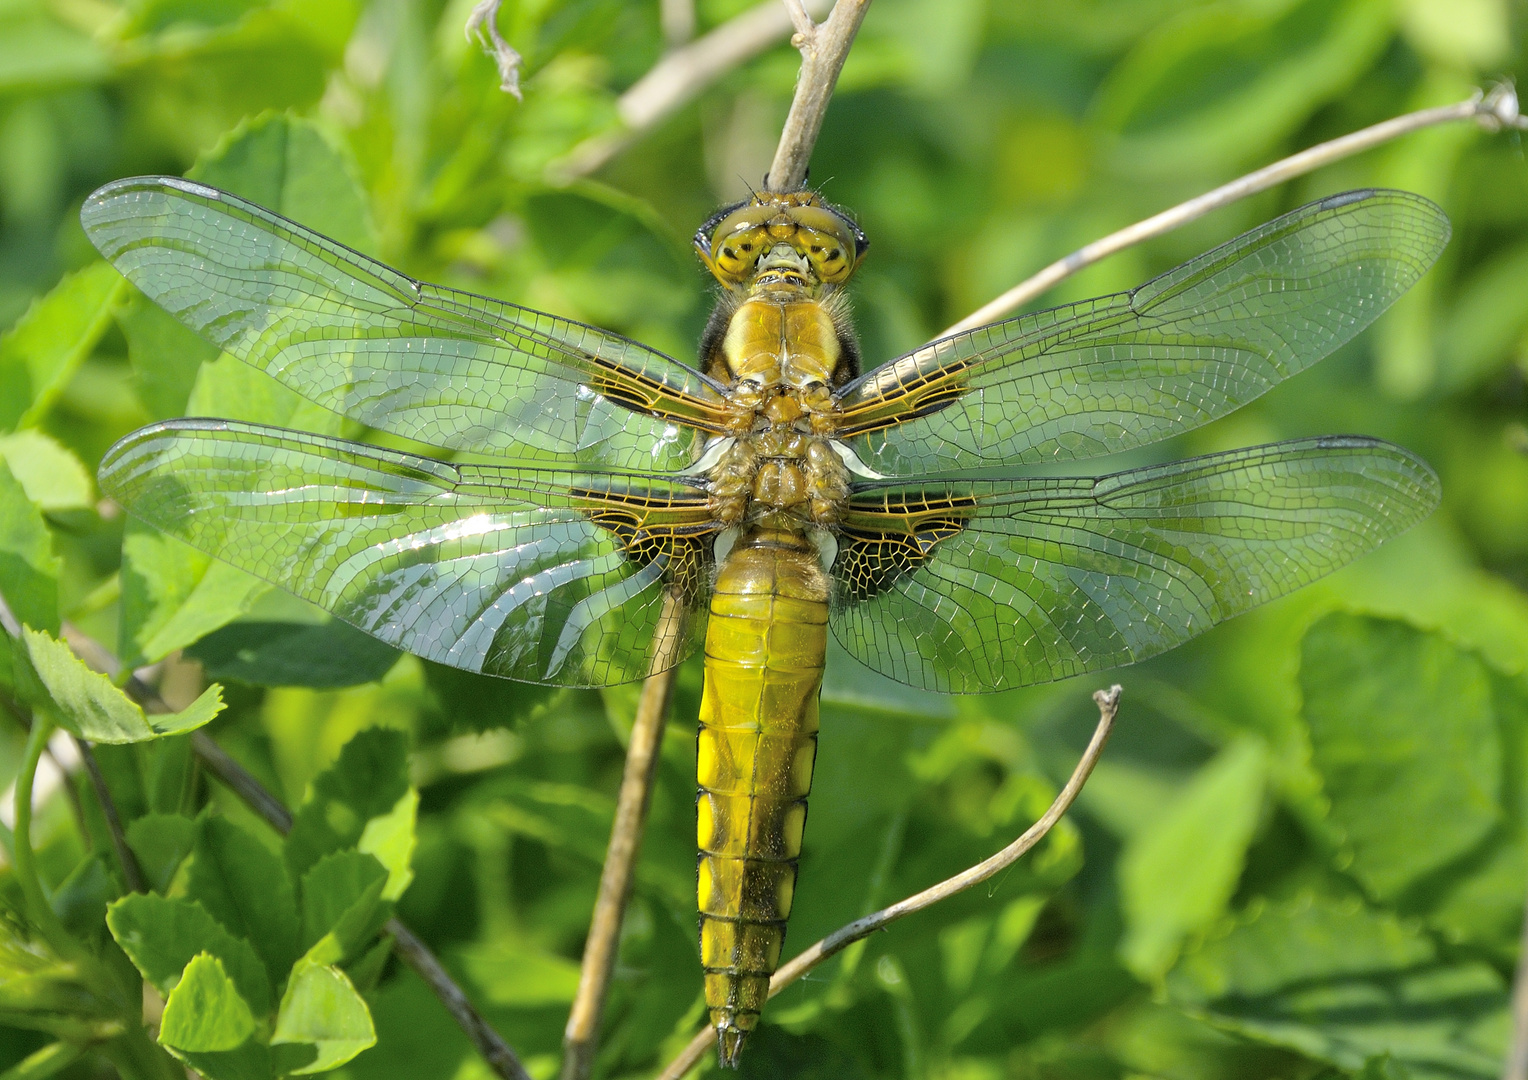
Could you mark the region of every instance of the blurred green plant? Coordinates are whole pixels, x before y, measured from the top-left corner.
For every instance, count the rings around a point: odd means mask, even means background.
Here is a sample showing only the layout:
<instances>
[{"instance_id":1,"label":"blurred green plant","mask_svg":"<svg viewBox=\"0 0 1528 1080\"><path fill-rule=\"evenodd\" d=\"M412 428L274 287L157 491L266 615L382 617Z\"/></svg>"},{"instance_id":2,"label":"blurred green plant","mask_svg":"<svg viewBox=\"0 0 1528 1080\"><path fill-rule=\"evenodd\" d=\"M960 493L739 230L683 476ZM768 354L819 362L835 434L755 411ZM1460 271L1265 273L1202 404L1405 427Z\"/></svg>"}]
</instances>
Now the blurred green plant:
<instances>
[{"instance_id":1,"label":"blurred green plant","mask_svg":"<svg viewBox=\"0 0 1528 1080\"><path fill-rule=\"evenodd\" d=\"M708 304L683 238L766 170L797 66L784 44L740 68L589 179L554 187L547 168L617 123L617 95L663 55L658 2L542 0L505 4L500 28L526 59L523 104L501 93L493 63L461 34L470 4L411 0L0 0L0 499L0 593L27 633L2 637L0 769L18 797L0 887L0 1077L179 1076L165 1050L214 1079L331 1070L354 1079L486 1075L448 1013L376 934L394 909L431 944L538 1079L553 1074L636 698L631 690L555 692L466 675L396 654L99 504L90 477L105 447L141 422L190 412L366 437L183 331L95 259L74 212L98 183L132 173L188 173L253 199L418 275L610 327L681 357L693 351ZM1528 459L1517 448L1528 402L1528 170L1516 140L1459 126L1428 131L1264 194L1093 268L1053 292L1055 303L1127 287L1273 214L1323 194L1376 183L1416 190L1445 206L1456 231L1442 264L1368 336L1238 413L1151 453L1169 457L1341 429L1388 437L1424 454L1442 474L1446 505L1427 525L1345 572L1126 673L1122 725L1071 818L1010 875L859 944L778 998L742 1069L747 1076L942 1078L1450 1078L1499 1075L1527 876ZM1284 153L1523 69L1523 13L1505 0L875 0L819 142L812 177L859 218L874 244L854 299L868 359L907 349L1066 250ZM1091 681L976 699L937 698L883 683L839 653L830 658L812 824L790 936L798 945L985 857L1042 812L1092 726ZM693 737L700 671L682 670L596 1071L606 1077L652 1075L701 1022L693 909ZM213 715L216 738L298 813L285 842L194 765L185 732ZM147 891L131 891L95 790L78 771L40 769L53 725L91 740ZM179 714L147 715L58 644L65 623L150 673ZM701 0L702 31L743 10L743 0Z\"/></svg>"}]
</instances>

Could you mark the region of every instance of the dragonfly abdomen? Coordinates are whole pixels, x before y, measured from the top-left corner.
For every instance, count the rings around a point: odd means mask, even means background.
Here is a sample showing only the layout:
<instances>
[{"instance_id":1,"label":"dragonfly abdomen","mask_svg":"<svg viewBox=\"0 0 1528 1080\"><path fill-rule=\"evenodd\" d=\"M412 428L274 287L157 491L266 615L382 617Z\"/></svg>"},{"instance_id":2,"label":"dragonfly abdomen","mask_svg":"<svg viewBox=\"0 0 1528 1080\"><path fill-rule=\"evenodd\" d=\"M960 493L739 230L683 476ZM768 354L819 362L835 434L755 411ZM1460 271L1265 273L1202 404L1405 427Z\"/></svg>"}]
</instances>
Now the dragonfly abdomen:
<instances>
[{"instance_id":1,"label":"dragonfly abdomen","mask_svg":"<svg viewBox=\"0 0 1528 1080\"><path fill-rule=\"evenodd\" d=\"M739 539L720 570L712 600L705 652L705 678L698 734L698 887L701 947L707 1001L724 1065L733 1063L747 1033L753 1029L767 997L769 978L777 967L792 902L816 747L819 693L826 652L828 585L814 546L799 532L756 530Z\"/></svg>"}]
</instances>

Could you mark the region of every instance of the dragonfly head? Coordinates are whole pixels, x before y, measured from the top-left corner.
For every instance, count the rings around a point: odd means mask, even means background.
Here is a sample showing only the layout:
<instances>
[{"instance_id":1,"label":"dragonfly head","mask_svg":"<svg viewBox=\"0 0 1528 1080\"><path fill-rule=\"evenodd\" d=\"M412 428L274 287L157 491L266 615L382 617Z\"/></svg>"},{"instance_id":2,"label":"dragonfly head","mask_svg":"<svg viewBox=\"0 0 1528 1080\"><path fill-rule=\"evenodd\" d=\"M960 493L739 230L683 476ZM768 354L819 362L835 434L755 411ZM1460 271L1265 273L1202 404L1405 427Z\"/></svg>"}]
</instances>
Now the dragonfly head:
<instances>
[{"instance_id":1,"label":"dragonfly head","mask_svg":"<svg viewBox=\"0 0 1528 1080\"><path fill-rule=\"evenodd\" d=\"M852 274L868 251L868 241L861 230L845 214L824 202L814 191L801 191L786 193L759 192L746 201L722 209L705 222L695 234L694 245L703 263L721 283L736 290L747 286L760 277L789 268L794 277L798 270L804 286L843 284Z\"/></svg>"}]
</instances>

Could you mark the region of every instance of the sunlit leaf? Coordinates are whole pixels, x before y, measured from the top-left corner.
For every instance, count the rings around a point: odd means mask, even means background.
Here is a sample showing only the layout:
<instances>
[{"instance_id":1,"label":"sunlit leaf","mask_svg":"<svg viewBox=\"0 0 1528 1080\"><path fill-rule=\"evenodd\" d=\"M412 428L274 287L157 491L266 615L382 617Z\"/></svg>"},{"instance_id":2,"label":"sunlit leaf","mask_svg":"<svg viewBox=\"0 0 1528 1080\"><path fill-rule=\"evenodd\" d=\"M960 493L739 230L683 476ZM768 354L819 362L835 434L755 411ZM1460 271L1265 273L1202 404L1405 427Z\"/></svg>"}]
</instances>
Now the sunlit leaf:
<instances>
[{"instance_id":1,"label":"sunlit leaf","mask_svg":"<svg viewBox=\"0 0 1528 1080\"><path fill-rule=\"evenodd\" d=\"M44 512L86 509L94 506L94 485L83 465L73 453L49 435L35 430L26 430L0 437L0 457L25 490L28 498Z\"/></svg>"},{"instance_id":2,"label":"sunlit leaf","mask_svg":"<svg viewBox=\"0 0 1528 1080\"><path fill-rule=\"evenodd\" d=\"M9 431L36 423L45 414L109 325L112 310L128 287L114 269L104 262L93 264L65 278L50 293L35 302L19 321L0 337L0 431Z\"/></svg>"},{"instance_id":3,"label":"sunlit leaf","mask_svg":"<svg viewBox=\"0 0 1528 1080\"><path fill-rule=\"evenodd\" d=\"M144 977L163 993L169 993L182 978L182 971L198 954L209 954L219 960L219 971L231 980L247 1009L262 1017L272 1008L271 986L262 964L247 940L232 936L196 902L148 894L132 894L110 905L106 921L117 941ZM189 1047L185 1049L229 1049L233 1047Z\"/></svg>"},{"instance_id":4,"label":"sunlit leaf","mask_svg":"<svg viewBox=\"0 0 1528 1080\"><path fill-rule=\"evenodd\" d=\"M53 550L53 542L39 509L29 498L25 489L4 463L0 461L0 593L18 622L55 633L59 630L58 580L61 564Z\"/></svg>"},{"instance_id":5,"label":"sunlit leaf","mask_svg":"<svg viewBox=\"0 0 1528 1080\"><path fill-rule=\"evenodd\" d=\"M376 1034L368 1008L345 974L335 967L301 960L293 970L277 1018L272 1045L299 1043L314 1045L318 1051L315 1061L290 1071L298 1075L326 1071L342 1064L376 1043Z\"/></svg>"},{"instance_id":6,"label":"sunlit leaf","mask_svg":"<svg viewBox=\"0 0 1528 1080\"><path fill-rule=\"evenodd\" d=\"M49 699L48 705L60 725L80 737L103 743L125 743L140 742L191 731L208 723L222 710L221 688L214 683L186 709L176 713L148 715L106 678L88 668L67 646L42 632L26 629L22 639L31 668Z\"/></svg>"},{"instance_id":7,"label":"sunlit leaf","mask_svg":"<svg viewBox=\"0 0 1528 1080\"><path fill-rule=\"evenodd\" d=\"M1169 967L1184 936L1208 928L1223 912L1235 889L1262 806L1267 754L1261 743L1250 739L1233 745L1204 767L1124 850L1119 863L1121 898L1128 929L1119 949L1125 965L1143 979L1158 979Z\"/></svg>"},{"instance_id":8,"label":"sunlit leaf","mask_svg":"<svg viewBox=\"0 0 1528 1080\"><path fill-rule=\"evenodd\" d=\"M254 1016L217 958L207 953L199 953L187 964L183 974L169 994L161 1020L159 1042L172 1049L189 1052L213 1052L234 1050L254 1033L256 1025Z\"/></svg>"},{"instance_id":9,"label":"sunlit leaf","mask_svg":"<svg viewBox=\"0 0 1528 1080\"><path fill-rule=\"evenodd\" d=\"M1403 622L1334 614L1312 625L1303 642L1300 681L1315 766L1322 773L1331 807L1330 819L1353 848L1352 872L1379 897L1392 898L1421 876L1456 859L1479 843L1503 819L1500 804L1502 753L1489 670L1480 658L1457 647L1440 634L1422 631Z\"/></svg>"}]
</instances>

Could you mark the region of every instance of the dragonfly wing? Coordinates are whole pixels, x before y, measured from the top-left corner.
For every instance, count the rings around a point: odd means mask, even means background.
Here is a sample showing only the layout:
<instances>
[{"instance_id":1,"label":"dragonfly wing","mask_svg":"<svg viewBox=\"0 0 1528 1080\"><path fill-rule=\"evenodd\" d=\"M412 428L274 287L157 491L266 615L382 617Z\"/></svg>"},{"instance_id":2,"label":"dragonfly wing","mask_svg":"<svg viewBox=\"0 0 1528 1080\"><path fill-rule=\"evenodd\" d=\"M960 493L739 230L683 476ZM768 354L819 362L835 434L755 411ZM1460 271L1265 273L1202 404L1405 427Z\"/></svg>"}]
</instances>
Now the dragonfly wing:
<instances>
[{"instance_id":1,"label":"dragonfly wing","mask_svg":"<svg viewBox=\"0 0 1528 1080\"><path fill-rule=\"evenodd\" d=\"M975 467L1085 459L1153 443L1227 414L1320 359L1359 333L1416 281L1438 257L1450 233L1447 218L1437 206L1419 196L1397 191L1359 191L1321 200L1284 215L1127 293L1023 316L936 341L866 374L840 391L844 437L870 468L886 476Z\"/></svg>"},{"instance_id":2,"label":"dragonfly wing","mask_svg":"<svg viewBox=\"0 0 1528 1080\"><path fill-rule=\"evenodd\" d=\"M1415 524L1438 504L1438 481L1426 463L1401 448L1370 438L1332 437L1286 442L1104 476L1003 481L945 480L864 485L852 496L835 561L834 633L847 651L872 668L901 682L941 692L990 691L1052 680L1135 662L1180 644L1210 627L1329 573Z\"/></svg>"},{"instance_id":3,"label":"dragonfly wing","mask_svg":"<svg viewBox=\"0 0 1528 1080\"><path fill-rule=\"evenodd\" d=\"M646 468L677 468L691 463L695 429L718 430L718 393L700 373L631 340L565 319L415 280L244 200L198 183L151 176L113 182L88 197L80 214L87 233L106 258L146 294L189 327L319 404L373 427L448 449L473 451L546 450L604 464Z\"/></svg>"},{"instance_id":4,"label":"dragonfly wing","mask_svg":"<svg viewBox=\"0 0 1528 1080\"><path fill-rule=\"evenodd\" d=\"M706 496L681 484L621 473L450 464L337 439L236 422L180 419L144 428L120 441L102 461L101 488L140 518L209 554L273 582L392 645L446 665L532 682L587 686L631 681L684 657L698 639L710 544ZM667 594L682 600L678 643L659 660L655 641Z\"/></svg>"}]
</instances>

